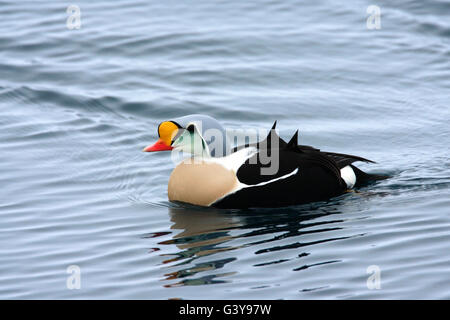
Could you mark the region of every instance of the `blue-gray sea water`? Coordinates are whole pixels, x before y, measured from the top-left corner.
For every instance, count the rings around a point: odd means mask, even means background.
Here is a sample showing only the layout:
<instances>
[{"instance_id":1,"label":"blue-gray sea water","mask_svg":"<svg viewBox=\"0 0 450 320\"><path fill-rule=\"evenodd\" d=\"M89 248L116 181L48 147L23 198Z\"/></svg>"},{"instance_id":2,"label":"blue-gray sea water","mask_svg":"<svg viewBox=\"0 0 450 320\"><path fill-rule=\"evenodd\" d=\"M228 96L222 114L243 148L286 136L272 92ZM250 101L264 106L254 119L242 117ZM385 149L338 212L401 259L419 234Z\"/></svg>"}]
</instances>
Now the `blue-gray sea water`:
<instances>
[{"instance_id":1,"label":"blue-gray sea water","mask_svg":"<svg viewBox=\"0 0 450 320\"><path fill-rule=\"evenodd\" d=\"M449 147L450 139L450 2L443 0L415 1L330 1L233 1L93 1L75 0L70 3L55 1L0 1L0 299L8 299L330 299L450 299L450 181ZM228 128L269 128L276 119L280 135L287 140L299 128L301 143L329 151L354 154L374 160L377 164L359 164L364 171L388 174L393 177L325 202L289 208L257 210L210 210L171 204L167 199L167 181L174 166L168 153L144 153L140 150L155 141L159 122L191 113L202 113L215 117Z\"/></svg>"}]
</instances>

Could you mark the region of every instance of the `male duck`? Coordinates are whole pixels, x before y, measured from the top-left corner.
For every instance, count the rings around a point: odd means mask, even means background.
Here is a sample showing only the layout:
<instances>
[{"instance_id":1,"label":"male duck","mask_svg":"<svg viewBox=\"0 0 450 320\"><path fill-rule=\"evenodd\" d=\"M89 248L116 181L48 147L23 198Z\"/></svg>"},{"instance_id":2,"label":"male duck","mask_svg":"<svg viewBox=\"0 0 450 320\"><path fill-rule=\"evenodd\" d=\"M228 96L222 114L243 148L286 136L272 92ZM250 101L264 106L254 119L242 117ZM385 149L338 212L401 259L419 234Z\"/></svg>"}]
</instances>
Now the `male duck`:
<instances>
[{"instance_id":1,"label":"male duck","mask_svg":"<svg viewBox=\"0 0 450 320\"><path fill-rule=\"evenodd\" d=\"M385 176L366 174L351 164L356 161L373 162L367 159L351 155L328 152L324 152L310 146L298 145L298 130L287 144L275 131L276 121L266 139L256 143L230 148L226 131L218 121L206 115L189 115L160 123L158 127L159 140L153 145L146 147L143 151L150 152L168 150L181 151L191 153L192 157L183 161L175 167L169 179L168 194L169 200L203 206L222 208L279 207L326 200L342 194L356 185L372 180L385 179Z\"/></svg>"}]
</instances>

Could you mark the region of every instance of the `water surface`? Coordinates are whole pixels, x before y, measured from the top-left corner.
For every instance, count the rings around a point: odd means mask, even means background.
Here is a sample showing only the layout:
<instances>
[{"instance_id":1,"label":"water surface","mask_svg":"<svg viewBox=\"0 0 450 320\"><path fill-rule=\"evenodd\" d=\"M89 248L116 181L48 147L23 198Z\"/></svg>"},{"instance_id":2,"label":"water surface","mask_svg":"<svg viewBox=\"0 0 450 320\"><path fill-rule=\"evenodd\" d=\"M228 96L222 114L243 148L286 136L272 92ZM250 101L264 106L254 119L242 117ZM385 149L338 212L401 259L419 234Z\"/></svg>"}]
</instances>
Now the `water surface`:
<instances>
[{"instance_id":1,"label":"water surface","mask_svg":"<svg viewBox=\"0 0 450 320\"><path fill-rule=\"evenodd\" d=\"M75 1L81 11L81 29L67 29L66 3L0 1L0 222L0 298L5 299L99 299L122 298L145 299L387 299L450 298L450 167L449 163L450 39L449 3L444 1L381 1L381 30L368 30L366 25L368 1L313 1L199 1L184 3L177 1ZM301 142L329 151L353 153L378 162L374 165L361 164L362 170L391 174L392 178L325 202L290 208L255 210L211 210L176 205L167 202L167 180L174 166L168 153L144 154L140 150L157 139L156 127L161 121L191 113L209 114L230 128L269 128L276 119L281 137L287 139L299 128ZM81 269L81 289L68 290L66 269L73 264ZM368 266L377 266L381 272L381 289L368 289Z\"/></svg>"}]
</instances>

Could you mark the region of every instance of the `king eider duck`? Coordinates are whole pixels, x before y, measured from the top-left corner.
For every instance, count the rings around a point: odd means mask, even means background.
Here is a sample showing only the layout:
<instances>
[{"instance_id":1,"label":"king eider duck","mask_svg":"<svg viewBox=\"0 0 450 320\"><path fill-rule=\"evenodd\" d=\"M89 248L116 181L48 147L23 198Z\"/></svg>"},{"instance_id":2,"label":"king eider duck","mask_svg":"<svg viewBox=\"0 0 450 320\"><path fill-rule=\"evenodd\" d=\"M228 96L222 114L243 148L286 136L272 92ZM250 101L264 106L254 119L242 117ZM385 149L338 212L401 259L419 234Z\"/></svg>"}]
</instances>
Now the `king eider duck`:
<instances>
[{"instance_id":1,"label":"king eider duck","mask_svg":"<svg viewBox=\"0 0 450 320\"><path fill-rule=\"evenodd\" d=\"M180 151L190 154L190 158L181 161L171 173L168 185L168 195L169 201L209 207L233 209L257 207L282 207L326 200L344 193L358 185L373 180L379 180L387 177L365 173L352 164L357 161L373 163L373 161L357 156L323 151L310 146L298 145L298 129L288 143L280 138L275 131L276 121L266 138L262 141L230 148L226 131L218 121L206 115L189 115L160 123L158 127L159 140L154 144L147 147L142 151L149 152L169 150Z\"/></svg>"}]
</instances>

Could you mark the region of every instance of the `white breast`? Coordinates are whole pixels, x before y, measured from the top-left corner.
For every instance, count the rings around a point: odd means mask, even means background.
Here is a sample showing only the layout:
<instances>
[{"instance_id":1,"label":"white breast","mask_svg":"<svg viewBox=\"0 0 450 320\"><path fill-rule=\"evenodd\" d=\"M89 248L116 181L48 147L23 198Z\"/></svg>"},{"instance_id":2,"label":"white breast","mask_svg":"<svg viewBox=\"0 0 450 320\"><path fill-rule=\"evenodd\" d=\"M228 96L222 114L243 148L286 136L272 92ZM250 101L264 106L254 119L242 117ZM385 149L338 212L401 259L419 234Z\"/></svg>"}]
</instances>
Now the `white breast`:
<instances>
[{"instance_id":1,"label":"white breast","mask_svg":"<svg viewBox=\"0 0 450 320\"><path fill-rule=\"evenodd\" d=\"M235 174L245 161L257 152L256 147L242 149L228 156L221 158L208 158L200 157L187 159L181 162L173 171L170 177L168 187L168 192L169 200L174 201L179 201L204 206L208 206L229 194L241 189L244 185L240 183Z\"/></svg>"}]
</instances>

